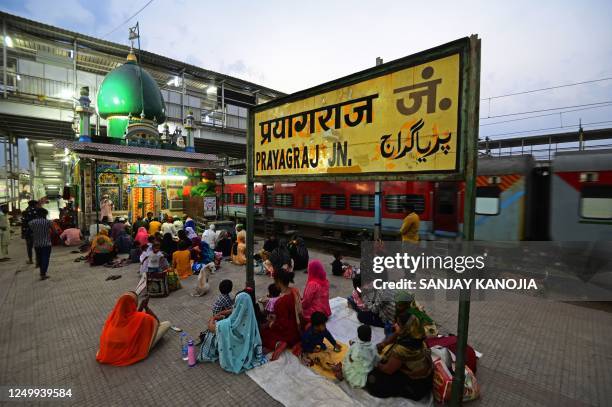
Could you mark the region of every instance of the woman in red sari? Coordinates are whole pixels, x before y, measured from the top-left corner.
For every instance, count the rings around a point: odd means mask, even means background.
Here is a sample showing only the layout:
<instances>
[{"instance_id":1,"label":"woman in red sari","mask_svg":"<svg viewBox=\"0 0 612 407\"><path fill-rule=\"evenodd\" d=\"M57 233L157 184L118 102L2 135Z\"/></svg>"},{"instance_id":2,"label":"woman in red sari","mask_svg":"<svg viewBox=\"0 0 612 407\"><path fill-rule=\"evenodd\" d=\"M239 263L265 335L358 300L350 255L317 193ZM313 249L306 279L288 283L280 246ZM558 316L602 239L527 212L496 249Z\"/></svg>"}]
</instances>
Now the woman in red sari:
<instances>
[{"instance_id":1,"label":"woman in red sari","mask_svg":"<svg viewBox=\"0 0 612 407\"><path fill-rule=\"evenodd\" d=\"M292 347L300 341L300 330L303 320L299 290L289 285L293 283L294 273L288 271L291 260L289 253L285 251L275 251L269 259L274 268L274 279L275 283L280 290L281 294L275 304L273 313L271 319L262 326L260 330L263 345L266 352L274 352L270 360L275 361L287 347Z\"/></svg>"},{"instance_id":2,"label":"woman in red sari","mask_svg":"<svg viewBox=\"0 0 612 407\"><path fill-rule=\"evenodd\" d=\"M148 298L143 301L137 309L137 295L133 292L125 292L118 300L113 310L107 318L100 339L100 347L96 357L99 363L121 366L131 365L147 357L151 348L158 342L171 325L168 321L160 322L148 306Z\"/></svg>"}]
</instances>

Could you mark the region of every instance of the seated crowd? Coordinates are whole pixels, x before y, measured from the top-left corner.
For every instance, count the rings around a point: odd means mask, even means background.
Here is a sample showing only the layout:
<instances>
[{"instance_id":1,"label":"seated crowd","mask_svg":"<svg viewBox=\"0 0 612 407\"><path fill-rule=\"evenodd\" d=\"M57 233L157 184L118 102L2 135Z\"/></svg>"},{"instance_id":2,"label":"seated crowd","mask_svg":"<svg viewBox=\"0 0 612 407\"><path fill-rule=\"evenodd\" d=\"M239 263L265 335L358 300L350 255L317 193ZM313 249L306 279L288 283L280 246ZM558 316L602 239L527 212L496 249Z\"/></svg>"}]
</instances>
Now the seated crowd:
<instances>
[{"instance_id":1,"label":"seated crowd","mask_svg":"<svg viewBox=\"0 0 612 407\"><path fill-rule=\"evenodd\" d=\"M304 239L295 237L288 243L271 236L267 238L256 258L261 267L274 281L268 288L268 296L257 301L252 288L247 287L232 296L233 285L231 280L224 279L218 284L219 295L212 305L211 316L201 334L196 353L198 362L218 362L224 370L237 374L268 362L266 354L271 353L270 361L276 361L284 350L289 349L306 365L320 367L351 386L364 389L376 397L401 397L418 400L429 395L432 389L434 367L430 353L425 343L426 326L433 322L407 292L390 299L371 286L362 286L360 274L353 275L353 294L347 298L349 306L356 311L358 320L363 324L357 330L355 340L346 345L337 341L325 326L332 313L329 301L329 281L324 265L317 259L310 260ZM141 272L156 273L170 267L182 279L192 274L191 262L207 265L222 257L230 258L234 264L243 265L246 261L246 231L237 224L235 237L224 231L217 232L212 225L200 237L196 233L192 219L186 218L180 228L171 218L164 221L138 219L135 223L134 246L141 248ZM122 366L142 360L167 329L170 323L160 322L149 308L146 300L137 308L137 295L130 292L122 295L107 320L100 341L100 349L97 356L99 362ZM98 262L107 260L116 248L104 227L92 240L92 251ZM294 286L294 270L307 271L307 282L302 292ZM377 344L372 343L372 326L385 328L386 340ZM341 255L336 253L331 275L345 275ZM115 236L122 236L120 229Z\"/></svg>"}]
</instances>

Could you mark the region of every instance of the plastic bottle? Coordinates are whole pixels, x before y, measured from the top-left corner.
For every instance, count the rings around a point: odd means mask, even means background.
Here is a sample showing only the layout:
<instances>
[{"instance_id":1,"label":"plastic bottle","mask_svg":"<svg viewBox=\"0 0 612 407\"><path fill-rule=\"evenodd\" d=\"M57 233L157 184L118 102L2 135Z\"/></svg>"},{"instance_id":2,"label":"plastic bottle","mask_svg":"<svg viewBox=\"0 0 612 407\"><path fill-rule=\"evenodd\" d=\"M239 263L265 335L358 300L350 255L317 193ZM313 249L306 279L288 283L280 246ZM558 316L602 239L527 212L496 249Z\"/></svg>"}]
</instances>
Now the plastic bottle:
<instances>
[{"instance_id":1,"label":"plastic bottle","mask_svg":"<svg viewBox=\"0 0 612 407\"><path fill-rule=\"evenodd\" d=\"M188 342L188 363L189 367L192 367L196 365L196 361L195 350L194 342L191 338Z\"/></svg>"},{"instance_id":2,"label":"plastic bottle","mask_svg":"<svg viewBox=\"0 0 612 407\"><path fill-rule=\"evenodd\" d=\"M181 354L182 360L187 361L188 359L188 344L187 335L185 332L181 332L179 337L181 350Z\"/></svg>"},{"instance_id":3,"label":"plastic bottle","mask_svg":"<svg viewBox=\"0 0 612 407\"><path fill-rule=\"evenodd\" d=\"M386 322L384 327L384 331L385 337L389 337L393 332L394 331L393 326L394 325L389 322Z\"/></svg>"}]
</instances>

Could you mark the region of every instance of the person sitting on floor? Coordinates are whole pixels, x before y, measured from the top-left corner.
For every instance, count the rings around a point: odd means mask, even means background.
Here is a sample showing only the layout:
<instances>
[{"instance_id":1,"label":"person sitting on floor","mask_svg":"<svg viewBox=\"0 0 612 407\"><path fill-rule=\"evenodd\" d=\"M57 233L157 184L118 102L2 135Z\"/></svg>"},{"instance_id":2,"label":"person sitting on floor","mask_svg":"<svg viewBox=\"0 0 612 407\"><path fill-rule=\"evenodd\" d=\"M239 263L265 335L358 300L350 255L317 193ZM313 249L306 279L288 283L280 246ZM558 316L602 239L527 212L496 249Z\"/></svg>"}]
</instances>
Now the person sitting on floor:
<instances>
[{"instance_id":1,"label":"person sitting on floor","mask_svg":"<svg viewBox=\"0 0 612 407\"><path fill-rule=\"evenodd\" d=\"M310 326L306 330L302 336L301 341L301 348L303 353L310 353L322 351L327 349L327 347L324 343L324 339L327 339L333 347L335 351L339 351L340 348L336 341L329 331L327 330L326 325L328 318L324 313L316 311L312 314Z\"/></svg>"},{"instance_id":2,"label":"person sitting on floor","mask_svg":"<svg viewBox=\"0 0 612 407\"><path fill-rule=\"evenodd\" d=\"M337 378L342 378L346 380L349 385L355 388L362 388L365 386L369 372L373 369L380 360L376 346L371 341L372 330L370 326L366 325L360 325L357 330L358 337L356 341L352 342L348 352L345 356L339 370L342 374Z\"/></svg>"},{"instance_id":3,"label":"person sitting on floor","mask_svg":"<svg viewBox=\"0 0 612 407\"><path fill-rule=\"evenodd\" d=\"M159 222L158 218L153 218L149 223L148 231L149 235L155 235L158 231L159 233L162 224Z\"/></svg>"},{"instance_id":4,"label":"person sitting on floor","mask_svg":"<svg viewBox=\"0 0 612 407\"><path fill-rule=\"evenodd\" d=\"M168 216L165 221L161 226L160 231L163 237L165 234L170 233L173 239L177 236L177 230L173 223L173 218L170 216Z\"/></svg>"},{"instance_id":5,"label":"person sitting on floor","mask_svg":"<svg viewBox=\"0 0 612 407\"><path fill-rule=\"evenodd\" d=\"M294 270L298 271L301 270L306 270L308 265L309 259L309 253L304 240L301 237L295 236L290 242L288 246L289 251L294 262Z\"/></svg>"},{"instance_id":6,"label":"person sitting on floor","mask_svg":"<svg viewBox=\"0 0 612 407\"><path fill-rule=\"evenodd\" d=\"M138 297L136 293L131 291L123 294L118 300L115 306L105 322L100 339L100 346L95 358L99 363L117 366L125 366L133 364L146 358L151 350L159 341L167 331L171 323L167 321L161 322L148 306L148 297L143 300L137 309L137 303Z\"/></svg>"},{"instance_id":7,"label":"person sitting on floor","mask_svg":"<svg viewBox=\"0 0 612 407\"><path fill-rule=\"evenodd\" d=\"M116 251L114 245L112 241L108 236L108 230L102 229L93 239L91 246L90 257L91 265L93 266L102 265L110 262L116 255Z\"/></svg>"},{"instance_id":8,"label":"person sitting on floor","mask_svg":"<svg viewBox=\"0 0 612 407\"><path fill-rule=\"evenodd\" d=\"M125 218L120 217L122 218L118 218L116 222L112 225L110 233L110 236L113 241L115 241L119 235L120 231L125 231L126 229L126 222Z\"/></svg>"},{"instance_id":9,"label":"person sitting on floor","mask_svg":"<svg viewBox=\"0 0 612 407\"><path fill-rule=\"evenodd\" d=\"M185 220L184 225L185 230L187 230L187 228L192 228L194 231L196 227L195 221L189 216L187 216Z\"/></svg>"},{"instance_id":10,"label":"person sitting on floor","mask_svg":"<svg viewBox=\"0 0 612 407\"><path fill-rule=\"evenodd\" d=\"M172 266L174 270L178 275L180 279L185 279L192 275L191 255L188 244L184 241L179 241L178 246L178 250L174 251L172 257Z\"/></svg>"},{"instance_id":11,"label":"person sitting on floor","mask_svg":"<svg viewBox=\"0 0 612 407\"><path fill-rule=\"evenodd\" d=\"M60 236L60 239L63 240L66 246L78 246L83 244L83 237L81 231L77 228L68 228L63 231Z\"/></svg>"},{"instance_id":12,"label":"person sitting on floor","mask_svg":"<svg viewBox=\"0 0 612 407\"><path fill-rule=\"evenodd\" d=\"M209 245L209 247L214 248L216 244L215 224L211 223L208 229L203 232L201 239Z\"/></svg>"},{"instance_id":13,"label":"person sitting on floor","mask_svg":"<svg viewBox=\"0 0 612 407\"><path fill-rule=\"evenodd\" d=\"M310 261L308 268L308 276L302 299L302 307L304 318L306 322L310 321L311 315L315 312L321 312L328 318L331 314L331 309L329 303L329 283L323 264L317 259Z\"/></svg>"},{"instance_id":14,"label":"person sitting on floor","mask_svg":"<svg viewBox=\"0 0 612 407\"><path fill-rule=\"evenodd\" d=\"M125 229L119 232L119 234L115 240L115 246L118 253L130 253L133 246L134 242L132 238Z\"/></svg>"},{"instance_id":15,"label":"person sitting on floor","mask_svg":"<svg viewBox=\"0 0 612 407\"><path fill-rule=\"evenodd\" d=\"M149 242L149 235L145 227L141 226L138 230L136 234L134 239L137 244L142 247L143 246L148 244Z\"/></svg>"},{"instance_id":16,"label":"person sitting on floor","mask_svg":"<svg viewBox=\"0 0 612 407\"><path fill-rule=\"evenodd\" d=\"M141 215L138 215L132 226L132 233L135 237L136 234L140 232L141 227L145 229L146 232L148 225Z\"/></svg>"},{"instance_id":17,"label":"person sitting on floor","mask_svg":"<svg viewBox=\"0 0 612 407\"><path fill-rule=\"evenodd\" d=\"M393 342L385 345L382 351L381 361L368 375L365 389L373 396L382 398L393 397L402 397L414 400L419 400L431 393L433 385L433 364L430 353L424 341L425 333L422 322L416 314L414 309L409 308L403 311L397 318L396 333L393 337Z\"/></svg>"},{"instance_id":18,"label":"person sitting on floor","mask_svg":"<svg viewBox=\"0 0 612 407\"><path fill-rule=\"evenodd\" d=\"M212 306L212 312L213 316L232 309L234 302L231 297L230 294L233 288L233 284L231 280L226 279L219 282L219 287L220 295L215 301Z\"/></svg>"},{"instance_id":19,"label":"person sitting on floor","mask_svg":"<svg viewBox=\"0 0 612 407\"><path fill-rule=\"evenodd\" d=\"M176 243L180 243L182 241L186 243L189 247L191 246L192 242L190 238L188 238L187 232L184 230L179 230L177 233L178 238L178 242Z\"/></svg>"},{"instance_id":20,"label":"person sitting on floor","mask_svg":"<svg viewBox=\"0 0 612 407\"><path fill-rule=\"evenodd\" d=\"M274 306L280 295L280 290L276 284L274 282L268 286L268 293L266 297L259 300L264 307L264 312L266 316L270 316L270 315L274 314Z\"/></svg>"},{"instance_id":21,"label":"person sitting on floor","mask_svg":"<svg viewBox=\"0 0 612 407\"><path fill-rule=\"evenodd\" d=\"M180 217L176 217L173 222L174 227L178 234L178 231L183 230L184 226L184 225Z\"/></svg>"},{"instance_id":22,"label":"person sitting on floor","mask_svg":"<svg viewBox=\"0 0 612 407\"><path fill-rule=\"evenodd\" d=\"M239 373L261 365L268 361L262 351L262 342L258 328L258 324L251 299L247 293L241 292L236 297L235 305L228 315L217 317L213 316L209 321L206 333L198 354L198 361L205 362L219 361L221 368L232 373Z\"/></svg>"},{"instance_id":23,"label":"person sitting on floor","mask_svg":"<svg viewBox=\"0 0 612 407\"><path fill-rule=\"evenodd\" d=\"M350 297L347 297L347 302L350 307L356 311L365 311L365 306L363 300L361 296L361 275L357 274L352 278L353 286L353 291Z\"/></svg>"},{"instance_id":24,"label":"person sitting on floor","mask_svg":"<svg viewBox=\"0 0 612 407\"><path fill-rule=\"evenodd\" d=\"M106 230L110 231L110 226L108 226L106 217L103 217L102 221L98 223L91 224L89 228L89 239L90 243L93 242L94 237L96 237L101 230Z\"/></svg>"},{"instance_id":25,"label":"person sitting on floor","mask_svg":"<svg viewBox=\"0 0 612 407\"><path fill-rule=\"evenodd\" d=\"M333 255L334 259L335 260L331 263L332 267L332 274L335 276L343 276L344 272L344 264L342 261L343 256L342 255L339 251L335 251Z\"/></svg>"},{"instance_id":26,"label":"person sitting on floor","mask_svg":"<svg viewBox=\"0 0 612 407\"><path fill-rule=\"evenodd\" d=\"M235 253L232 249L232 263L238 265L246 265L246 231L242 230L237 234L237 240L235 244Z\"/></svg>"},{"instance_id":27,"label":"person sitting on floor","mask_svg":"<svg viewBox=\"0 0 612 407\"><path fill-rule=\"evenodd\" d=\"M271 360L276 360L287 347L292 347L300 341L300 328L303 322L303 318L300 294L298 289L290 286L294 281L294 274L290 269L291 259L287 251L280 250L275 250L271 255L269 260L273 268L274 281L281 293L274 306L274 313L270 321L262 325L261 330L261 334L264 348L273 353Z\"/></svg>"},{"instance_id":28,"label":"person sitting on floor","mask_svg":"<svg viewBox=\"0 0 612 407\"><path fill-rule=\"evenodd\" d=\"M174 239L171 233L168 232L163 235L162 241L160 246L162 251L166 257L166 258L170 263L173 257L173 253L177 250L177 243Z\"/></svg>"},{"instance_id":29,"label":"person sitting on floor","mask_svg":"<svg viewBox=\"0 0 612 407\"><path fill-rule=\"evenodd\" d=\"M215 247L215 251L221 252L223 257L226 258L231 256L232 244L231 238L229 236L228 232L224 230L221 230Z\"/></svg>"}]
</instances>

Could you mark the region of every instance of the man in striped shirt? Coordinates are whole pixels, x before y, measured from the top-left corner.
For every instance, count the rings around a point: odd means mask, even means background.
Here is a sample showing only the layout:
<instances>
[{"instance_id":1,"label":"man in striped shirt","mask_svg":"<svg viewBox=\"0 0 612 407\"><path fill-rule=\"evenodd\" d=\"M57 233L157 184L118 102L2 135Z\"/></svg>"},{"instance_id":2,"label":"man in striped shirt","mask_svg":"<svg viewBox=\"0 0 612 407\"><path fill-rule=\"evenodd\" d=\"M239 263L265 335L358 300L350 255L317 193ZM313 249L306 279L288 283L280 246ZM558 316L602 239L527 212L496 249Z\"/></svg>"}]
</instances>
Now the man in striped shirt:
<instances>
[{"instance_id":1,"label":"man in striped shirt","mask_svg":"<svg viewBox=\"0 0 612 407\"><path fill-rule=\"evenodd\" d=\"M47 219L48 211L43 208L39 208L37 212L37 217L33 220L29 222L29 226L32 232L33 245L36 253L40 271L40 279L44 280L48 278L47 274L52 246L51 234L52 230L52 225L51 221Z\"/></svg>"}]
</instances>

